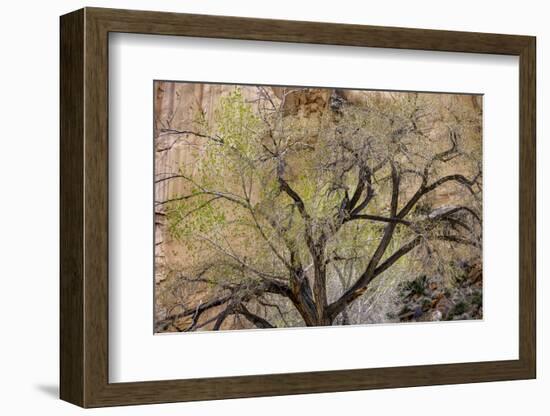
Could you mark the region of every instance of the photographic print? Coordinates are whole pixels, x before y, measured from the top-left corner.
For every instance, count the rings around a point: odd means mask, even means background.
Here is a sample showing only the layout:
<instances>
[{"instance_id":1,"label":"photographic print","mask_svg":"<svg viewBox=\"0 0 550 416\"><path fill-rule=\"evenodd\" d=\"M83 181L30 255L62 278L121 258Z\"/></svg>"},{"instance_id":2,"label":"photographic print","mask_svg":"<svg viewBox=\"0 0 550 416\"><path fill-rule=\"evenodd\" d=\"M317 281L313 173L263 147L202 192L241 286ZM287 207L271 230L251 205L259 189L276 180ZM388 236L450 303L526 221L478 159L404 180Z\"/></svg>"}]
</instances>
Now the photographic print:
<instances>
[{"instance_id":1,"label":"photographic print","mask_svg":"<svg viewBox=\"0 0 550 416\"><path fill-rule=\"evenodd\" d=\"M483 319L482 209L482 94L468 94L388 91L291 86L239 85L190 82L154 81L154 251L155 333L402 323Z\"/></svg>"}]
</instances>

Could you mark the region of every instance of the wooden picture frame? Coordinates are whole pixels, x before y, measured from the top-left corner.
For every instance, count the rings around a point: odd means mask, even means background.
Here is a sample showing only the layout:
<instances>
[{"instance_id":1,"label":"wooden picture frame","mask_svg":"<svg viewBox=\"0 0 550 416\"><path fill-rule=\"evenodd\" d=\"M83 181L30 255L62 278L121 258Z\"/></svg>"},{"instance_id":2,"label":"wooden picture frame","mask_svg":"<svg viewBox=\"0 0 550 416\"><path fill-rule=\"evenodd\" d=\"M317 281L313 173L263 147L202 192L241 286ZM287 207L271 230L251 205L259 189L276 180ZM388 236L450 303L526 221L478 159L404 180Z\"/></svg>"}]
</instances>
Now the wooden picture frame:
<instances>
[{"instance_id":1,"label":"wooden picture frame","mask_svg":"<svg viewBox=\"0 0 550 416\"><path fill-rule=\"evenodd\" d=\"M245 18L92 8L84 8L61 17L61 96L61 163L60 330L60 395L62 399L83 407L91 407L344 391L385 388L527 379L536 378L536 300L535 251L536 246L535 107L536 42L534 37L524 36L427 30ZM519 56L520 76L519 110L520 117L519 248L519 359L515 360L281 374L123 383L110 383L108 376L108 37L110 32L286 42L509 55Z\"/></svg>"}]
</instances>

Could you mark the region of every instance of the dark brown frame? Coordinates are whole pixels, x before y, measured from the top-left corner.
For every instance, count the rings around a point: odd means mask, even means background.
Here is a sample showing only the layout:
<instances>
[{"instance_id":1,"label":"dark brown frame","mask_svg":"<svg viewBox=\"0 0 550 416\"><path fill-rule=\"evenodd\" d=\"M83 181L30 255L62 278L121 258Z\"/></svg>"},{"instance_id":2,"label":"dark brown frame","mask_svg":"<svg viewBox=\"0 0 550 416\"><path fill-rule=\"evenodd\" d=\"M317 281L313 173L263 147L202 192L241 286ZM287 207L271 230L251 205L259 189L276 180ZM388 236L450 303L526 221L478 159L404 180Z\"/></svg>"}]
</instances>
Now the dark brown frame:
<instances>
[{"instance_id":1,"label":"dark brown frame","mask_svg":"<svg viewBox=\"0 0 550 416\"><path fill-rule=\"evenodd\" d=\"M61 94L61 150L60 279L60 395L63 400L85 407L91 407L262 396L345 391L369 389L526 379L536 378L536 278L535 274L536 188L535 166L536 42L535 37L336 24L91 8L84 8L61 17ZM109 383L108 374L108 38L109 32L116 32L357 46L511 55L520 56L520 139L518 148L520 157L520 194L519 341L519 360L332 371L127 383Z\"/></svg>"}]
</instances>

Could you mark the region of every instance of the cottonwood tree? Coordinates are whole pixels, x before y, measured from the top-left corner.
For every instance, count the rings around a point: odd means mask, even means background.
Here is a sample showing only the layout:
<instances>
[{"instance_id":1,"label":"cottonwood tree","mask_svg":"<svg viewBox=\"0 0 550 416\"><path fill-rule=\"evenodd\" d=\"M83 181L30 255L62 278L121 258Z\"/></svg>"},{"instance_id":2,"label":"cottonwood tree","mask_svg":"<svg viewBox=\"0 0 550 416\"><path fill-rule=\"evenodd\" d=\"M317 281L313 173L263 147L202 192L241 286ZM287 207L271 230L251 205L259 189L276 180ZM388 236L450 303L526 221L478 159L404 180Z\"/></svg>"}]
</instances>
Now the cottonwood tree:
<instances>
[{"instance_id":1,"label":"cottonwood tree","mask_svg":"<svg viewBox=\"0 0 550 416\"><path fill-rule=\"evenodd\" d=\"M449 261L444 255L457 247L463 247L478 256L481 251L481 119L479 110L470 102L476 98L430 94L361 92L352 99L344 92L289 88L276 95L271 88L248 88L246 101L240 87L221 98L212 123L199 114L192 130L163 129L161 134L169 136L193 153L194 165L181 167L178 172L157 174L157 183L169 180L184 181L186 191L168 200L155 202L167 213L169 234L186 248L185 264L174 270L172 304L156 322L156 331L173 330L219 329L230 318L246 327L268 328L294 325L323 326L349 322L350 307L382 276L388 274L400 264L404 268L413 267L420 258L431 260L442 254L440 265ZM326 107L310 115L296 97L325 93L328 97ZM434 203L434 196L446 197L445 203ZM186 318L185 325L173 326L181 318Z\"/></svg>"}]
</instances>

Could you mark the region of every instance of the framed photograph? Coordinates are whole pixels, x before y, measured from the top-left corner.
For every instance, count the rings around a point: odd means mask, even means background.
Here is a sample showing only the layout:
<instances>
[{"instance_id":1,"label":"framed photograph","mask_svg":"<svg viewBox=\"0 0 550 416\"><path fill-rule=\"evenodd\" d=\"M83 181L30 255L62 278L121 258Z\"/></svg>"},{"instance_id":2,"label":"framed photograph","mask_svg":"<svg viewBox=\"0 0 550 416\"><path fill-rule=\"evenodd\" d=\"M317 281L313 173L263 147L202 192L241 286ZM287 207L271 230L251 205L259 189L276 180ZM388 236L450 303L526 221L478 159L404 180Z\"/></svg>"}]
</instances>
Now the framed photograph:
<instances>
[{"instance_id":1,"label":"framed photograph","mask_svg":"<svg viewBox=\"0 0 550 416\"><path fill-rule=\"evenodd\" d=\"M92 407L525 379L536 378L535 205L535 37L91 8L84 8L61 17L61 352L61 399L85 407Z\"/></svg>"}]
</instances>

